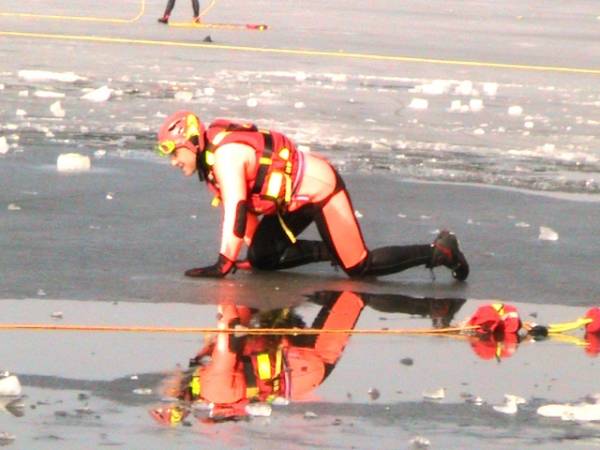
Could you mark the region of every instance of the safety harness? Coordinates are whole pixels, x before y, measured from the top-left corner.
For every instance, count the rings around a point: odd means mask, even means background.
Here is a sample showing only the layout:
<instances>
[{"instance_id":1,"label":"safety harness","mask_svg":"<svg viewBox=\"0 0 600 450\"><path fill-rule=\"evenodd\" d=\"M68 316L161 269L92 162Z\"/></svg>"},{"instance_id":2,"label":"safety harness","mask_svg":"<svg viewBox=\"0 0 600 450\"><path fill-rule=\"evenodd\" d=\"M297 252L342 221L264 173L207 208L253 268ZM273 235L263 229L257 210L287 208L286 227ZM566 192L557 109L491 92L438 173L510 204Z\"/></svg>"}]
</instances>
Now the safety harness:
<instances>
[{"instance_id":1,"label":"safety harness","mask_svg":"<svg viewBox=\"0 0 600 450\"><path fill-rule=\"evenodd\" d=\"M294 234L285 223L282 217L292 199L298 157L295 145L283 134L273 131L258 129L255 124L234 122L223 119L219 119L211 123L206 133L206 146L200 157L200 179L205 178L209 186L215 195L211 203L215 208L221 203L220 188L214 174L215 154L218 148L230 143L240 143L248 145L254 149L257 155L258 167L253 182L249 190L248 206L251 211L261 214L277 214L281 225L292 243L296 241Z\"/></svg>"}]
</instances>

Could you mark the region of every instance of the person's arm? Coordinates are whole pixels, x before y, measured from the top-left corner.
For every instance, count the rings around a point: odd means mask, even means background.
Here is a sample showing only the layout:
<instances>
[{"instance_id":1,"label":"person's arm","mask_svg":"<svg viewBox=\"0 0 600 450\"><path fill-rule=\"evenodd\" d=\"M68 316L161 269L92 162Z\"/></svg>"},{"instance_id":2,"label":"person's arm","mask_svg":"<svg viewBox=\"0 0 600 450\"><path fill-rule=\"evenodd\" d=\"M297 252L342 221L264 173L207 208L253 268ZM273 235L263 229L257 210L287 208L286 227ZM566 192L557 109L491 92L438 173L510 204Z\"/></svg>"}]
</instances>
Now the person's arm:
<instances>
[{"instance_id":1,"label":"person's arm","mask_svg":"<svg viewBox=\"0 0 600 450\"><path fill-rule=\"evenodd\" d=\"M185 273L189 276L198 277L223 277L234 268L236 259L246 236L246 229L248 218L246 202L247 198L246 175L247 166L252 163L256 153L252 148L244 144L232 143L220 147L215 153L215 162L213 166L214 175L219 188L223 211L221 241L220 252L217 262L210 266L191 270Z\"/></svg>"},{"instance_id":2,"label":"person's arm","mask_svg":"<svg viewBox=\"0 0 600 450\"><path fill-rule=\"evenodd\" d=\"M248 220L247 201L247 182L246 177L247 167L255 156L255 151L250 147L242 144L232 143L219 148L215 154L215 162L213 169L220 190L223 212L220 254L232 261L236 260L244 240Z\"/></svg>"}]
</instances>

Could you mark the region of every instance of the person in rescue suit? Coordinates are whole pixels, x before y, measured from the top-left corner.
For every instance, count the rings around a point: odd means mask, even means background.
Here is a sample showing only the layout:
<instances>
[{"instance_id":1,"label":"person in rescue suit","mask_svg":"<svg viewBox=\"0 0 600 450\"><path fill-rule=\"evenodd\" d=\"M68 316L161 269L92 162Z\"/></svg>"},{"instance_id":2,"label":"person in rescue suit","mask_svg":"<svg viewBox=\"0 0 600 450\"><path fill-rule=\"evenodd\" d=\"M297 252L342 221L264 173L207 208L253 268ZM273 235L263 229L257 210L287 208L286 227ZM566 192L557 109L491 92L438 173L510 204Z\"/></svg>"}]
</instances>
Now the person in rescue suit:
<instances>
[{"instance_id":1,"label":"person in rescue suit","mask_svg":"<svg viewBox=\"0 0 600 450\"><path fill-rule=\"evenodd\" d=\"M179 403L150 410L151 416L161 424L176 425L188 415L194 402L212 404L209 420L213 421L236 420L252 414L252 405L268 403L285 404L290 401L306 399L331 373L339 360L349 340L349 333L322 333L314 335L276 335L244 334L244 328L306 328L304 321L293 309L283 309L261 312L246 307L229 304L219 306L219 327L240 328L239 334L217 333L190 361L190 369L184 374L179 374L166 382L163 395L178 398ZM377 310L410 314L418 314L431 317L435 328L441 323L449 323L465 301L464 299L441 299L415 298L398 295L387 295L358 293L350 291L321 291L307 297L321 307L312 324L311 329L326 330L330 329L349 330L354 328L364 307L373 305Z\"/></svg>"},{"instance_id":2,"label":"person in rescue suit","mask_svg":"<svg viewBox=\"0 0 600 450\"><path fill-rule=\"evenodd\" d=\"M193 112L179 111L166 118L159 131L157 150L160 154L171 158L171 165L180 169L185 176L190 176L197 172L201 181L205 181L214 194L213 205L222 204L224 210L220 251L217 261L212 265L188 270L184 274L190 277L223 277L236 267L253 268L263 270L280 270L315 262L328 261L338 265L352 278L387 275L420 265L432 268L442 265L450 269L455 279L462 281L469 275L469 266L454 234L446 230L441 231L432 244L381 247L371 250L367 248L344 182L332 165L323 157L313 152L299 151L291 140L277 131L263 130L250 123L239 123L223 119L214 120L207 128ZM312 222L316 222L322 241L297 239ZM237 261L243 242L248 246L247 261Z\"/></svg>"}]
</instances>

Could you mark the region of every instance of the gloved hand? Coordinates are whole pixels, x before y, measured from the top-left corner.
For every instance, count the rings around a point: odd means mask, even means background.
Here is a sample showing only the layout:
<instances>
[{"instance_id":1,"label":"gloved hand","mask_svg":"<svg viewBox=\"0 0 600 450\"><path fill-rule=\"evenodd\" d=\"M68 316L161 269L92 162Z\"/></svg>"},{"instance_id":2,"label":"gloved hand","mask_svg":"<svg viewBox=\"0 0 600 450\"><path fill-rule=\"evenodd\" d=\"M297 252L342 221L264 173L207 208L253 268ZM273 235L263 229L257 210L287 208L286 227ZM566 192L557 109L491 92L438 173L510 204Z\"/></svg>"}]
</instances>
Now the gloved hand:
<instances>
[{"instance_id":1,"label":"gloved hand","mask_svg":"<svg viewBox=\"0 0 600 450\"><path fill-rule=\"evenodd\" d=\"M189 277L199 277L219 278L223 277L228 273L229 273L234 266L234 262L230 260L225 256L219 253L219 257L216 263L210 266L203 267L190 269L185 272L185 275Z\"/></svg>"}]
</instances>

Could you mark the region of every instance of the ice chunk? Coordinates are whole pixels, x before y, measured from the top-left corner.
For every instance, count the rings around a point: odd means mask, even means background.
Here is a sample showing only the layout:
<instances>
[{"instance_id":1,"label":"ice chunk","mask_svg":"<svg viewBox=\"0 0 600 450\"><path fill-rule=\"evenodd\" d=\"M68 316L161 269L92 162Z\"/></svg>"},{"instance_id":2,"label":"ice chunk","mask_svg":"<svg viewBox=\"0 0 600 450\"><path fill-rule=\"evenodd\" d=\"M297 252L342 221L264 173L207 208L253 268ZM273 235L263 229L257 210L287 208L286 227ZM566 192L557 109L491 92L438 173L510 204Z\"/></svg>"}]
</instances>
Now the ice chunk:
<instances>
[{"instance_id":1,"label":"ice chunk","mask_svg":"<svg viewBox=\"0 0 600 450\"><path fill-rule=\"evenodd\" d=\"M455 93L459 95L463 95L468 96L473 94L473 85L472 81L468 80L465 80L460 83L455 89Z\"/></svg>"},{"instance_id":2,"label":"ice chunk","mask_svg":"<svg viewBox=\"0 0 600 450\"><path fill-rule=\"evenodd\" d=\"M484 83L483 84L483 90L486 95L491 96L496 96L498 88L498 84L494 82L486 82Z\"/></svg>"},{"instance_id":3,"label":"ice chunk","mask_svg":"<svg viewBox=\"0 0 600 450\"><path fill-rule=\"evenodd\" d=\"M296 102L295 101L294 106L296 109L300 109L305 108L305 104L303 102L299 101L300 102Z\"/></svg>"},{"instance_id":4,"label":"ice chunk","mask_svg":"<svg viewBox=\"0 0 600 450\"><path fill-rule=\"evenodd\" d=\"M421 110L424 110L428 108L428 100L426 99L416 98L412 98L410 105L409 103L409 108Z\"/></svg>"},{"instance_id":5,"label":"ice chunk","mask_svg":"<svg viewBox=\"0 0 600 450\"><path fill-rule=\"evenodd\" d=\"M540 226L539 229L539 234L538 238L539 240L548 241L556 241L559 239L559 235L557 232L550 228L545 226Z\"/></svg>"},{"instance_id":6,"label":"ice chunk","mask_svg":"<svg viewBox=\"0 0 600 450\"><path fill-rule=\"evenodd\" d=\"M58 92L41 90L38 90L34 92L34 96L40 98L64 98L66 94Z\"/></svg>"},{"instance_id":7,"label":"ice chunk","mask_svg":"<svg viewBox=\"0 0 600 450\"><path fill-rule=\"evenodd\" d=\"M56 101L50 106L50 110L54 116L60 118L65 117L66 112L65 111L62 106L60 101Z\"/></svg>"},{"instance_id":8,"label":"ice chunk","mask_svg":"<svg viewBox=\"0 0 600 450\"><path fill-rule=\"evenodd\" d=\"M188 102L192 100L194 96L194 93L187 91L178 91L175 95L175 100L186 102Z\"/></svg>"},{"instance_id":9,"label":"ice chunk","mask_svg":"<svg viewBox=\"0 0 600 450\"><path fill-rule=\"evenodd\" d=\"M112 90L107 86L103 86L99 88L89 92L80 97L81 99L94 102L105 102L109 100L112 94Z\"/></svg>"},{"instance_id":10,"label":"ice chunk","mask_svg":"<svg viewBox=\"0 0 600 450\"><path fill-rule=\"evenodd\" d=\"M460 112L462 107L462 103L461 100L452 100L451 104L449 108L449 111L454 112Z\"/></svg>"},{"instance_id":11,"label":"ice chunk","mask_svg":"<svg viewBox=\"0 0 600 450\"><path fill-rule=\"evenodd\" d=\"M19 205L12 203L10 203L7 208L10 211L17 211L21 210L21 207Z\"/></svg>"},{"instance_id":12,"label":"ice chunk","mask_svg":"<svg viewBox=\"0 0 600 450\"><path fill-rule=\"evenodd\" d=\"M449 82L444 80L435 80L430 83L424 84L418 87L417 90L425 94L432 95L440 95L446 93L448 89Z\"/></svg>"},{"instance_id":13,"label":"ice chunk","mask_svg":"<svg viewBox=\"0 0 600 450\"><path fill-rule=\"evenodd\" d=\"M409 441L411 447L409 448L416 450L422 450L429 449L431 446L430 440L426 438L421 436L416 436Z\"/></svg>"},{"instance_id":14,"label":"ice chunk","mask_svg":"<svg viewBox=\"0 0 600 450\"><path fill-rule=\"evenodd\" d=\"M21 385L19 380L17 376L6 371L0 373L0 397L13 397L20 396L22 391Z\"/></svg>"},{"instance_id":15,"label":"ice chunk","mask_svg":"<svg viewBox=\"0 0 600 450\"><path fill-rule=\"evenodd\" d=\"M360 211L356 210L354 212L355 217L360 219L361 217L362 219L363 215Z\"/></svg>"},{"instance_id":16,"label":"ice chunk","mask_svg":"<svg viewBox=\"0 0 600 450\"><path fill-rule=\"evenodd\" d=\"M153 390L149 388L137 388L132 391L132 392L137 395L151 395L153 392Z\"/></svg>"},{"instance_id":17,"label":"ice chunk","mask_svg":"<svg viewBox=\"0 0 600 450\"><path fill-rule=\"evenodd\" d=\"M481 99L473 98L469 100L469 106L470 110L475 112L480 111L483 109L483 102Z\"/></svg>"},{"instance_id":18,"label":"ice chunk","mask_svg":"<svg viewBox=\"0 0 600 450\"><path fill-rule=\"evenodd\" d=\"M72 72L55 72L36 70L20 70L18 73L18 77L23 79L27 81L35 82L42 81L53 81L68 82L70 83L86 79L79 76Z\"/></svg>"},{"instance_id":19,"label":"ice chunk","mask_svg":"<svg viewBox=\"0 0 600 450\"><path fill-rule=\"evenodd\" d=\"M525 399L521 397L509 394L504 394L505 401L504 405L497 405L493 406L493 410L506 414L515 414L518 410L518 405L526 403Z\"/></svg>"},{"instance_id":20,"label":"ice chunk","mask_svg":"<svg viewBox=\"0 0 600 450\"><path fill-rule=\"evenodd\" d=\"M247 107L252 108L256 108L254 107L258 106L258 100L255 98L249 98L246 102Z\"/></svg>"},{"instance_id":21,"label":"ice chunk","mask_svg":"<svg viewBox=\"0 0 600 450\"><path fill-rule=\"evenodd\" d=\"M23 117L27 115L27 112L25 110L21 109L17 109L15 113L17 117Z\"/></svg>"},{"instance_id":22,"label":"ice chunk","mask_svg":"<svg viewBox=\"0 0 600 450\"><path fill-rule=\"evenodd\" d=\"M57 159L57 170L60 172L74 172L89 171L91 167L91 159L87 156L75 153L67 153L65 154L61 154Z\"/></svg>"},{"instance_id":23,"label":"ice chunk","mask_svg":"<svg viewBox=\"0 0 600 450\"><path fill-rule=\"evenodd\" d=\"M524 123L524 127L527 129L531 129L534 128L534 123L531 121L525 121Z\"/></svg>"},{"instance_id":24,"label":"ice chunk","mask_svg":"<svg viewBox=\"0 0 600 450\"><path fill-rule=\"evenodd\" d=\"M8 144L5 136L0 136L0 154L6 154L9 150L9 146Z\"/></svg>"},{"instance_id":25,"label":"ice chunk","mask_svg":"<svg viewBox=\"0 0 600 450\"><path fill-rule=\"evenodd\" d=\"M445 389L446 388L439 388L432 390L428 391L424 391L422 394L425 399L430 400L439 400L444 399L446 394Z\"/></svg>"},{"instance_id":26,"label":"ice chunk","mask_svg":"<svg viewBox=\"0 0 600 450\"><path fill-rule=\"evenodd\" d=\"M511 116L519 116L523 113L523 109L521 106L515 105L513 105L508 108L508 114Z\"/></svg>"},{"instance_id":27,"label":"ice chunk","mask_svg":"<svg viewBox=\"0 0 600 450\"><path fill-rule=\"evenodd\" d=\"M18 96L21 97L28 97L29 95L29 91L27 90L22 90L18 92Z\"/></svg>"}]
</instances>

